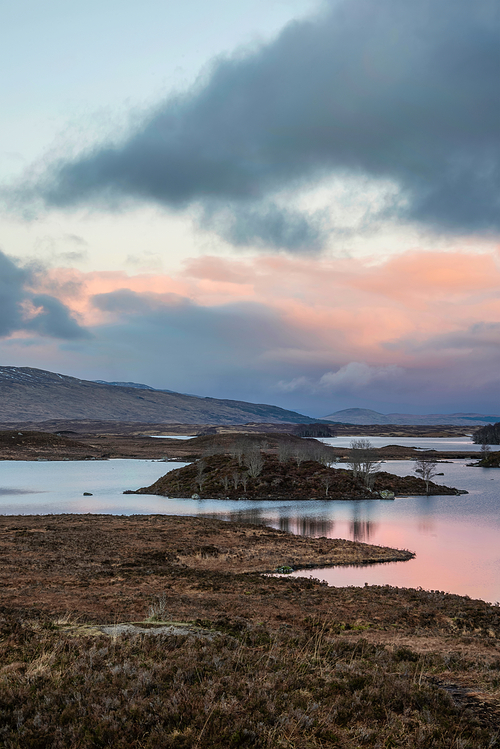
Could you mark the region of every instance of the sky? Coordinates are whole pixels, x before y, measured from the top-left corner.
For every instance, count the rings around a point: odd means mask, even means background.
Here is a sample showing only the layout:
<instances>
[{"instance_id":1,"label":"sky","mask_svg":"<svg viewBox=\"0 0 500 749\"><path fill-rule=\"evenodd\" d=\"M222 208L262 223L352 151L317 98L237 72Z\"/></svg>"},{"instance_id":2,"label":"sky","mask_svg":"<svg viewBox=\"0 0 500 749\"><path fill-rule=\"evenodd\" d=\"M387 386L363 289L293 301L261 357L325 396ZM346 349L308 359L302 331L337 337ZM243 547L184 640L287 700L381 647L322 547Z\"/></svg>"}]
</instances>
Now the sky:
<instances>
[{"instance_id":1,"label":"sky","mask_svg":"<svg viewBox=\"0 0 500 749\"><path fill-rule=\"evenodd\" d=\"M154 387L207 396L270 403L318 417L349 407L408 413L500 412L500 0L201 0L167 3L156 0L89 0L85 2L20 0L0 5L0 357L1 365L36 367L88 379L141 382Z\"/></svg>"}]
</instances>

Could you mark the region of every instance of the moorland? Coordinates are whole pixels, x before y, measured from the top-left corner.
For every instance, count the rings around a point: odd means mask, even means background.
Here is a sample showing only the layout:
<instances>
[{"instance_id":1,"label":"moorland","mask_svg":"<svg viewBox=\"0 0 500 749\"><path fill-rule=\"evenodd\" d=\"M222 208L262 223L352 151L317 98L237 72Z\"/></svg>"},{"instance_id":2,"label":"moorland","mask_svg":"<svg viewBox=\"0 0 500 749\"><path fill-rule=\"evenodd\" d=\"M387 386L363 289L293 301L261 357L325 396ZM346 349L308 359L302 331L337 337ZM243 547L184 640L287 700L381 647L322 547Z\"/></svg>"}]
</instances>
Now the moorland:
<instances>
[{"instance_id":1,"label":"moorland","mask_svg":"<svg viewBox=\"0 0 500 749\"><path fill-rule=\"evenodd\" d=\"M297 425L282 425L271 424L239 425L214 429L199 424L195 431L192 425L169 426L164 424L150 425L115 422L64 422L56 421L37 424L23 422L16 425L0 424L0 460L67 460L129 458L183 461L200 459L215 450L230 451L235 442L240 441L247 444L267 445L266 450L277 453L279 444L300 448L303 444L318 445L316 440L296 435ZM437 430L408 427L391 431L375 430L376 435L396 437L407 436L462 436L463 432L455 428ZM414 448L392 445L374 450L375 460L415 460L422 452ZM448 451L434 452L438 460L450 460L454 458L478 458L477 451ZM348 460L349 447L331 447L330 452L332 458L341 461ZM172 434L180 437L197 434L193 439L159 439L153 435ZM346 434L355 436L359 432L344 426L344 431L336 429L338 435ZM358 434L365 435L362 429Z\"/></svg>"},{"instance_id":2,"label":"moorland","mask_svg":"<svg viewBox=\"0 0 500 749\"><path fill-rule=\"evenodd\" d=\"M500 607L444 592L375 586L336 588L306 577L269 576L277 568L307 569L342 564L411 563L412 552L334 539L300 537L267 528L206 519L159 516L52 515L0 517L0 745L15 749L47 747L58 749L113 747L120 749L262 747L290 749L381 747L489 749L499 745L500 703ZM210 461L225 458L238 462L235 440L265 448L272 462L308 441L280 425L201 426L199 431L210 431L191 440L160 440L150 434L166 432L165 426L85 422L59 422L42 433L29 424L7 425L0 437L0 458L27 460L101 459L123 457ZM412 449L393 446L375 455L412 460ZM307 461L291 459L288 470L299 472ZM177 429L177 435L193 433L192 424ZM347 456L347 449L336 449L333 457Z\"/></svg>"},{"instance_id":3,"label":"moorland","mask_svg":"<svg viewBox=\"0 0 500 749\"><path fill-rule=\"evenodd\" d=\"M399 564L411 564L411 554L345 541L303 538L266 528L198 518L82 516L0 517L0 536L2 603L0 610L0 744L11 749L31 747L90 748L112 746L121 749L261 747L292 749L315 747L384 747L485 749L497 746L500 715L500 607L441 592L382 587L332 588L318 580L262 575L283 564L358 563L408 558Z\"/></svg>"}]
</instances>

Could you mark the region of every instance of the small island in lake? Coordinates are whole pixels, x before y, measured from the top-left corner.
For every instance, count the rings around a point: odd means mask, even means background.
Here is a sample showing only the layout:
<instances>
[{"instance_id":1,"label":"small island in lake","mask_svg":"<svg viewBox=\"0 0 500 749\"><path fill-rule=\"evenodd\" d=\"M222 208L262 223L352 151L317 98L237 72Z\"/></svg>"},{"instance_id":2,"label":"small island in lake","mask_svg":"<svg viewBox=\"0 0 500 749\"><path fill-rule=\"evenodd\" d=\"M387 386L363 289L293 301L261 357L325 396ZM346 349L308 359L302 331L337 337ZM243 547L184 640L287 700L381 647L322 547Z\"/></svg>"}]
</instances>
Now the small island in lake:
<instances>
[{"instance_id":1,"label":"small island in lake","mask_svg":"<svg viewBox=\"0 0 500 749\"><path fill-rule=\"evenodd\" d=\"M181 468L170 471L150 486L125 493L148 494L175 497L190 497L194 495L203 499L326 499L330 500L351 499L390 499L397 495L451 495L462 493L456 489L429 482L428 487L424 480L415 476L400 477L383 471L370 473L368 482L366 474L343 468L334 468L317 460L299 456L285 458L253 448L250 452L231 455L217 454L207 456Z\"/></svg>"}]
</instances>

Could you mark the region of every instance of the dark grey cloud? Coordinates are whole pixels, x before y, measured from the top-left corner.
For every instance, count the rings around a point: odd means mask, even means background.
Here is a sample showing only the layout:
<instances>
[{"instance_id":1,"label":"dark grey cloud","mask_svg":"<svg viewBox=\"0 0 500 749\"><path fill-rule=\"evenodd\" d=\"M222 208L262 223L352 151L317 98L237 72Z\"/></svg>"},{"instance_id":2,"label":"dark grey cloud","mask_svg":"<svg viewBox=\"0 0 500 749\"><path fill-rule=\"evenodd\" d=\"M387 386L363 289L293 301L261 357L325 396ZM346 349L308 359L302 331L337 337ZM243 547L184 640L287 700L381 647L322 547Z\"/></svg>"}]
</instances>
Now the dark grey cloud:
<instances>
[{"instance_id":1,"label":"dark grey cloud","mask_svg":"<svg viewBox=\"0 0 500 749\"><path fill-rule=\"evenodd\" d=\"M69 308L53 296L46 294L37 294L32 290L31 285L41 273L39 268L34 271L28 268L19 267L14 260L10 258L0 251L0 337L7 337L18 331L24 331L35 332L39 335L68 340L75 340L92 337L85 328L81 327L73 317ZM35 314L26 314L26 305L36 308Z\"/></svg>"},{"instance_id":2,"label":"dark grey cloud","mask_svg":"<svg viewBox=\"0 0 500 749\"><path fill-rule=\"evenodd\" d=\"M241 205L236 208L221 210L216 207L206 210L200 225L215 231L234 246L247 246L252 245L278 249L284 248L293 252L314 252L323 248L330 227L324 212L318 211L311 216L289 208L282 208L271 200L260 206Z\"/></svg>"},{"instance_id":3,"label":"dark grey cloud","mask_svg":"<svg viewBox=\"0 0 500 749\"><path fill-rule=\"evenodd\" d=\"M346 174L393 180L400 186L400 201L393 206L394 215L448 231L487 231L499 229L500 137L500 0L340 0L331 0L320 15L289 24L276 40L253 51L217 61L203 81L187 94L166 99L120 142L103 144L76 158L55 163L34 190L50 206L74 206L85 202L110 207L127 199L152 201L177 210L192 205L210 206L215 228L236 244L259 242L299 250L322 243L323 234L314 218L280 213L273 200L279 191L310 184L323 177Z\"/></svg>"},{"instance_id":4,"label":"dark grey cloud","mask_svg":"<svg viewBox=\"0 0 500 749\"><path fill-rule=\"evenodd\" d=\"M193 305L190 299L173 293L155 294L138 293L126 288L94 295L91 300L92 304L97 308L101 310L120 314L127 318L137 315L150 315L158 312L163 313L167 310L178 307L192 307Z\"/></svg>"},{"instance_id":5,"label":"dark grey cloud","mask_svg":"<svg viewBox=\"0 0 500 749\"><path fill-rule=\"evenodd\" d=\"M26 330L31 330L41 335L68 340L87 339L92 335L85 329L80 326L72 316L68 308L61 302L57 299L47 294L34 295L31 300L34 306L42 309L32 319L26 322L24 326Z\"/></svg>"},{"instance_id":6,"label":"dark grey cloud","mask_svg":"<svg viewBox=\"0 0 500 749\"><path fill-rule=\"evenodd\" d=\"M420 412L475 411L489 413L498 399L500 363L497 324L480 324L454 334L427 339L428 355L411 347L411 342L400 342L409 355L404 367L367 362L351 362L333 346L325 350L325 341L309 330L302 330L273 308L258 303L236 303L207 307L179 296L135 292L123 289L94 296L92 301L97 308L110 313L108 321L93 328L94 338L85 348L85 357L91 352L92 362L110 362L110 371L128 379L182 392L271 403L316 416L322 416L341 407L368 407L384 412L416 410Z\"/></svg>"},{"instance_id":7,"label":"dark grey cloud","mask_svg":"<svg viewBox=\"0 0 500 749\"><path fill-rule=\"evenodd\" d=\"M220 368L222 351L229 361L241 354L247 359L261 352L284 346L295 346L299 340L306 344L307 336L296 332L283 320L278 312L260 303L248 302L233 303L211 307L200 306L189 299L175 294L138 293L127 289L93 295L91 302L98 309L116 314L117 327L123 326L148 330L150 336L154 330L159 342L169 339L175 344L175 356L181 351L206 352L218 362L216 367Z\"/></svg>"},{"instance_id":8,"label":"dark grey cloud","mask_svg":"<svg viewBox=\"0 0 500 749\"><path fill-rule=\"evenodd\" d=\"M27 271L18 267L13 261L0 251L0 337L8 336L18 329L22 326L22 314L21 305L25 297L24 286L30 276Z\"/></svg>"}]
</instances>

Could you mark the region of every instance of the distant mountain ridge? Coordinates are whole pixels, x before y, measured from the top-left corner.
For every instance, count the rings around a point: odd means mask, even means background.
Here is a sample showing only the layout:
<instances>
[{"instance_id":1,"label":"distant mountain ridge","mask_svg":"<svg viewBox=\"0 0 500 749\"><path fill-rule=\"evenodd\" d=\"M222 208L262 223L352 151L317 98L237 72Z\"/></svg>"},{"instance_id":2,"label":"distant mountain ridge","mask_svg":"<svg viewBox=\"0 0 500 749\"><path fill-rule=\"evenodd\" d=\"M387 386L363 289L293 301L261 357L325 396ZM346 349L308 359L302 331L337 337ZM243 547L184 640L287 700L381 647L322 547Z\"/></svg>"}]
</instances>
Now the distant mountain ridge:
<instances>
[{"instance_id":1,"label":"distant mountain ridge","mask_svg":"<svg viewBox=\"0 0 500 749\"><path fill-rule=\"evenodd\" d=\"M425 425L430 426L434 425L459 426L479 426L500 421L500 416L492 416L473 413L435 414L419 415L395 413L383 414L369 409L351 408L335 412L319 419L321 421L330 421L340 423L358 425Z\"/></svg>"},{"instance_id":2,"label":"distant mountain ridge","mask_svg":"<svg viewBox=\"0 0 500 749\"><path fill-rule=\"evenodd\" d=\"M86 420L184 424L243 424L252 422L313 424L316 420L301 414L270 405L188 395L139 386L135 383L105 384L81 379L34 368L3 366L0 370L0 422L11 423L28 421L39 422L50 420Z\"/></svg>"}]
</instances>

